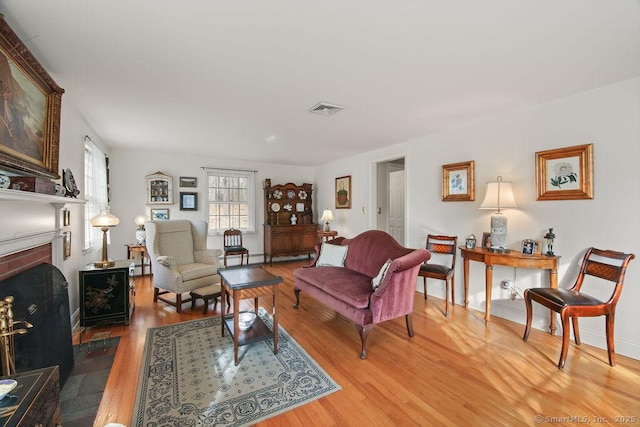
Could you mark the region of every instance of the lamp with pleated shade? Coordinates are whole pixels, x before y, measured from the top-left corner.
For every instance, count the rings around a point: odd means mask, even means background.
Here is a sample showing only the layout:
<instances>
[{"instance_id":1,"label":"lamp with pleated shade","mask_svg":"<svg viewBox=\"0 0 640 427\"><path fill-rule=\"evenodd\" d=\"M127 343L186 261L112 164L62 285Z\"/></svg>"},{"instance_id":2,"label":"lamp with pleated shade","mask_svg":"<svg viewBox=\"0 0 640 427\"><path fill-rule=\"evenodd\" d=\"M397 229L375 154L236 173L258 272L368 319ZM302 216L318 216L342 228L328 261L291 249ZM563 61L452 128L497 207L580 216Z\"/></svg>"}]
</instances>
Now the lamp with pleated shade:
<instances>
[{"instance_id":1,"label":"lamp with pleated shade","mask_svg":"<svg viewBox=\"0 0 640 427\"><path fill-rule=\"evenodd\" d=\"M479 208L482 209L498 209L491 217L491 248L494 250L506 250L507 236L507 217L503 214L502 209L510 209L518 207L515 200L513 192L512 183L502 181L502 177L498 176L496 181L487 183L485 197Z\"/></svg>"},{"instance_id":2,"label":"lamp with pleated shade","mask_svg":"<svg viewBox=\"0 0 640 427\"><path fill-rule=\"evenodd\" d=\"M325 221L324 231L330 231L330 229L329 222L334 220L333 212L329 209L325 209L322 214L321 221Z\"/></svg>"}]
</instances>

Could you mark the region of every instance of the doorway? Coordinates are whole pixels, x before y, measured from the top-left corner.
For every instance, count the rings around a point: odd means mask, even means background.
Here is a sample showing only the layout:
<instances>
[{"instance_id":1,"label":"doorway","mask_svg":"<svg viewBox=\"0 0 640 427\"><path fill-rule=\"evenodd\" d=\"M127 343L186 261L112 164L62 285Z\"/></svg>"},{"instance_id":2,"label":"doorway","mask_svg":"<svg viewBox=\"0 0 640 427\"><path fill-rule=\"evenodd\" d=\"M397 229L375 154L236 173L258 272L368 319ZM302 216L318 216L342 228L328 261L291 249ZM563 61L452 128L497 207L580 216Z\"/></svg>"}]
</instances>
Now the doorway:
<instances>
[{"instance_id":1,"label":"doorway","mask_svg":"<svg viewBox=\"0 0 640 427\"><path fill-rule=\"evenodd\" d=\"M386 232L393 236L399 244L405 246L405 218L406 206L405 195L406 191L405 176L405 157L376 163L376 228Z\"/></svg>"}]
</instances>

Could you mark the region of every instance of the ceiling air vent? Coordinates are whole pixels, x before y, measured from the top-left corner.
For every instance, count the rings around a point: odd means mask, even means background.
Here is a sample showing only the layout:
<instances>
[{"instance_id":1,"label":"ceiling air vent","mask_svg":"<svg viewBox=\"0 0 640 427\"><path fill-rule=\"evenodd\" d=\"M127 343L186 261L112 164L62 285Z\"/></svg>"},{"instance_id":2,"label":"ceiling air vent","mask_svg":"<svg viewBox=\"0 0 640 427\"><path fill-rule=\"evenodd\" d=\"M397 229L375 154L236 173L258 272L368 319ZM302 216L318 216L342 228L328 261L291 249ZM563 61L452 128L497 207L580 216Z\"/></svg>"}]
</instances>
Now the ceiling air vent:
<instances>
[{"instance_id":1,"label":"ceiling air vent","mask_svg":"<svg viewBox=\"0 0 640 427\"><path fill-rule=\"evenodd\" d=\"M344 109L344 107L336 105L321 102L307 110L312 113L328 116L330 116Z\"/></svg>"}]
</instances>

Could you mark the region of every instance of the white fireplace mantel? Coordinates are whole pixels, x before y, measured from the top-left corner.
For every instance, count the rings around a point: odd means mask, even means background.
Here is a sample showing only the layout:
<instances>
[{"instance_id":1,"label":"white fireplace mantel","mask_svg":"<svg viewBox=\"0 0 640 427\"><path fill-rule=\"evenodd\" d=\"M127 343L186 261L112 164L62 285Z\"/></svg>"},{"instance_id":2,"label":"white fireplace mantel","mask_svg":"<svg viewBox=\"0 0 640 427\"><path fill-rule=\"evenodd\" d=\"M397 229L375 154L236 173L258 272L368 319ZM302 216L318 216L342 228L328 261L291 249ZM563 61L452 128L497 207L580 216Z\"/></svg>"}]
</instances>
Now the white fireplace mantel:
<instances>
[{"instance_id":1,"label":"white fireplace mantel","mask_svg":"<svg viewBox=\"0 0 640 427\"><path fill-rule=\"evenodd\" d=\"M72 203L83 204L87 202L82 199L78 199L74 198L43 194L31 192L22 191L6 189L0 189L0 200L7 201L42 203L50 203L54 205L61 204L63 207L65 204Z\"/></svg>"},{"instance_id":2,"label":"white fireplace mantel","mask_svg":"<svg viewBox=\"0 0 640 427\"><path fill-rule=\"evenodd\" d=\"M85 204L86 200L16 190L0 189L0 256L7 255L51 242L52 244L54 266L59 266L61 258L61 242L62 236L60 218L60 210L68 204Z\"/></svg>"}]
</instances>

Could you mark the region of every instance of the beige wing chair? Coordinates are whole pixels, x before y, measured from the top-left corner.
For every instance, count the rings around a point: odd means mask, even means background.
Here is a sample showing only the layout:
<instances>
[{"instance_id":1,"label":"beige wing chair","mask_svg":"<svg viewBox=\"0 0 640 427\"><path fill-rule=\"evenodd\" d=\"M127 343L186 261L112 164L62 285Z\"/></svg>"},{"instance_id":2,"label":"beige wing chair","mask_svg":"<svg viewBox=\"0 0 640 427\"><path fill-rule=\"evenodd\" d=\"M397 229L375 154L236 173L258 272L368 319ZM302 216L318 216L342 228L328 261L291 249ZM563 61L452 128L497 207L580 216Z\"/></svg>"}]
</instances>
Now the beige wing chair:
<instances>
[{"instance_id":1,"label":"beige wing chair","mask_svg":"<svg viewBox=\"0 0 640 427\"><path fill-rule=\"evenodd\" d=\"M158 299L175 307L177 312L181 312L182 304L192 301L190 297L182 299L183 294L202 287L219 284L221 279L217 272L222 265L219 259L222 254L221 249L207 249L207 234L208 226L205 221L173 220L161 220L145 222L147 249L154 265L153 279L154 285L154 303ZM169 293L176 293L175 302L160 296Z\"/></svg>"}]
</instances>

